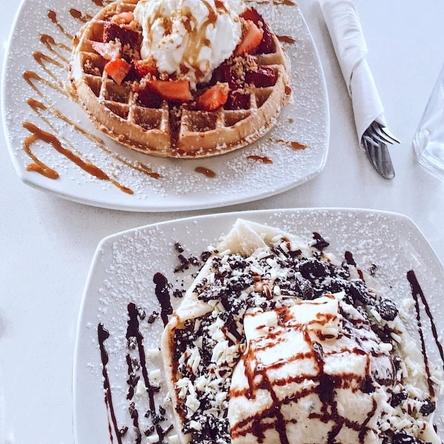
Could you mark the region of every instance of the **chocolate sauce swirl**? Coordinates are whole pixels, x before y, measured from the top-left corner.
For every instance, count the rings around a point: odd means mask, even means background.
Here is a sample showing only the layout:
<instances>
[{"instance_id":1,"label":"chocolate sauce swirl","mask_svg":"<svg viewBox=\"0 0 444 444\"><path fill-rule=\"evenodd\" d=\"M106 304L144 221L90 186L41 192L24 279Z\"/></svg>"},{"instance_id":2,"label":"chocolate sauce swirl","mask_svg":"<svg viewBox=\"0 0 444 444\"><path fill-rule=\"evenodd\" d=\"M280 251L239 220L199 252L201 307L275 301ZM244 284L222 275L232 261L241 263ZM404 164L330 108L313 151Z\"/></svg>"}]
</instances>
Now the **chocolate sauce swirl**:
<instances>
[{"instance_id":1,"label":"chocolate sauce swirl","mask_svg":"<svg viewBox=\"0 0 444 444\"><path fill-rule=\"evenodd\" d=\"M108 339L110 335L108 331L104 328L103 324L99 324L97 332L98 336L98 341L100 352L102 368L103 387L105 404L108 412L108 427L110 435L110 441L113 442L113 430L118 444L123 443L121 438L114 407L112 393L107 366L109 361L109 357L105 345L106 340Z\"/></svg>"},{"instance_id":2,"label":"chocolate sauce swirl","mask_svg":"<svg viewBox=\"0 0 444 444\"><path fill-rule=\"evenodd\" d=\"M432 398L435 396L435 390L433 381L432 381L428 355L424 336L423 323L421 315L421 311L419 302L421 301L430 324L432 335L436 346L444 369L444 352L443 347L440 341L434 318L431 312L428 302L413 270L407 271L407 279L409 282L413 299L415 304L416 319L421 346L421 349L424 361L424 365L428 383L429 393Z\"/></svg>"},{"instance_id":3,"label":"chocolate sauce swirl","mask_svg":"<svg viewBox=\"0 0 444 444\"><path fill-rule=\"evenodd\" d=\"M153 281L155 285L155 293L159 303L161 307L161 317L164 324L166 326L168 322L168 316L173 313L173 309L171 303L171 298L169 288L169 284L167 279L164 275L160 273L156 273L153 278Z\"/></svg>"}]
</instances>

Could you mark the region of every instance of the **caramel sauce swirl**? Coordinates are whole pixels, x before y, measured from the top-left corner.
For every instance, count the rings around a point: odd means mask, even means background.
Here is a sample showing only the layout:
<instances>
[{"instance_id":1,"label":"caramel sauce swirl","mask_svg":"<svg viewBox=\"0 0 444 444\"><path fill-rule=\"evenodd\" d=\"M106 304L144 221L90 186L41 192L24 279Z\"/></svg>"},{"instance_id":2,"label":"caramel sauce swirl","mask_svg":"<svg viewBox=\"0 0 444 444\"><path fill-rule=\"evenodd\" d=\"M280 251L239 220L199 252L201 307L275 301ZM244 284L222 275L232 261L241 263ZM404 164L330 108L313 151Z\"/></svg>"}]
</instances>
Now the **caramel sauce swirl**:
<instances>
[{"instance_id":1,"label":"caramel sauce swirl","mask_svg":"<svg viewBox=\"0 0 444 444\"><path fill-rule=\"evenodd\" d=\"M71 16L75 19L76 19L82 22L82 23L86 23L93 18L92 17L92 16L86 13L84 13L74 8L71 8L69 11Z\"/></svg>"},{"instance_id":2,"label":"caramel sauce swirl","mask_svg":"<svg viewBox=\"0 0 444 444\"><path fill-rule=\"evenodd\" d=\"M276 35L276 36L281 43L292 44L296 43L296 39L288 35Z\"/></svg>"},{"instance_id":3,"label":"caramel sauce swirl","mask_svg":"<svg viewBox=\"0 0 444 444\"><path fill-rule=\"evenodd\" d=\"M212 170L205 167L196 167L194 171L205 176L209 178L214 178L216 177L216 173Z\"/></svg>"},{"instance_id":4,"label":"caramel sauce swirl","mask_svg":"<svg viewBox=\"0 0 444 444\"><path fill-rule=\"evenodd\" d=\"M271 139L273 142L285 145L297 151L306 149L308 146L304 144L297 141L290 141L282 139Z\"/></svg>"},{"instance_id":5,"label":"caramel sauce swirl","mask_svg":"<svg viewBox=\"0 0 444 444\"><path fill-rule=\"evenodd\" d=\"M57 83L46 79L42 77L34 71L26 71L22 74L23 78L37 94L41 97L45 97L41 91L36 85L37 82L42 83L47 86L65 96L67 96L67 92Z\"/></svg>"},{"instance_id":6,"label":"caramel sauce swirl","mask_svg":"<svg viewBox=\"0 0 444 444\"><path fill-rule=\"evenodd\" d=\"M69 125L80 134L95 144L103 151L125 165L154 179L158 180L162 178L161 174L160 174L144 163L141 162L133 163L109 149L103 140L87 131L55 107L49 106L38 100L33 98L28 98L27 103L39 116L47 124L55 131L57 130L53 125L50 120L45 117L41 112L48 111L53 116Z\"/></svg>"},{"instance_id":7,"label":"caramel sauce swirl","mask_svg":"<svg viewBox=\"0 0 444 444\"><path fill-rule=\"evenodd\" d=\"M131 189L121 184L106 174L103 170L91 163L83 159L71 150L63 146L59 139L52 134L41 129L30 122L24 122L23 127L31 133L23 142L23 149L33 162L27 166L27 171L36 172L50 179L56 180L60 177L58 173L43 162L34 154L31 148L34 143L41 141L49 145L59 153L75 164L90 175L102 181L108 181L122 191L128 194L134 194ZM38 106L36 103L32 102L32 106Z\"/></svg>"},{"instance_id":8,"label":"caramel sauce swirl","mask_svg":"<svg viewBox=\"0 0 444 444\"><path fill-rule=\"evenodd\" d=\"M58 20L57 14L56 11L52 10L48 10L47 18L58 28L58 30L70 40L72 40L74 36L66 31L63 26L62 26Z\"/></svg>"},{"instance_id":9,"label":"caramel sauce swirl","mask_svg":"<svg viewBox=\"0 0 444 444\"><path fill-rule=\"evenodd\" d=\"M266 164L271 164L273 163L272 159L266 156L252 155L248 156L247 155L247 159L259 162Z\"/></svg>"},{"instance_id":10,"label":"caramel sauce swirl","mask_svg":"<svg viewBox=\"0 0 444 444\"><path fill-rule=\"evenodd\" d=\"M70 52L71 50L68 46L62 43L56 42L56 40L51 35L47 34L41 34L40 37L40 43L42 43L48 50L59 58L62 62L66 64L68 63L68 59L56 49L60 49L66 52Z\"/></svg>"}]
</instances>

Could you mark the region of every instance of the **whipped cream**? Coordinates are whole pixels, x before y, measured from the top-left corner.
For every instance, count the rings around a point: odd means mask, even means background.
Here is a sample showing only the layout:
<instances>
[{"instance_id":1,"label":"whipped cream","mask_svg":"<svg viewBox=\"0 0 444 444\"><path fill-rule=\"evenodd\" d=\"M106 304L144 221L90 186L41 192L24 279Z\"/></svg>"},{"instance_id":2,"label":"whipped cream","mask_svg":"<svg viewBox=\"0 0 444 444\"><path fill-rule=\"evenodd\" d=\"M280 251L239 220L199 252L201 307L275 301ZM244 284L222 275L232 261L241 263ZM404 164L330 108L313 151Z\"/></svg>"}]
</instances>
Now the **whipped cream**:
<instances>
[{"instance_id":1,"label":"whipped cream","mask_svg":"<svg viewBox=\"0 0 444 444\"><path fill-rule=\"evenodd\" d=\"M370 328L355 328L354 323L345 320L340 313L342 294L324 296L312 301L298 301L294 306L283 309L261 312L254 309L247 313L244 322L247 347L233 374L230 392L230 403L228 413L233 443L257 443L257 427L261 428L267 444L281 443L280 434L284 428L289 443L311 444L327 442L332 429L338 427L337 441L346 444L361 442L367 444L379 442L376 430L382 408L389 400L386 387L376 383L369 394L361 390L367 379L393 380L393 368L389 352L392 346L383 343ZM269 422L269 411L281 410L277 420L281 423ZM354 424L365 424L367 428L364 436L361 429ZM356 323L365 321L357 312ZM335 389L334 401L332 395L333 385ZM365 438L361 441L360 434Z\"/></svg>"},{"instance_id":2,"label":"whipped cream","mask_svg":"<svg viewBox=\"0 0 444 444\"><path fill-rule=\"evenodd\" d=\"M242 30L239 15L245 8L242 0L140 0L135 10L135 18L143 28L143 39L141 53L143 59L153 57L157 64L158 70L163 73L182 75L189 79L192 86L210 80L213 70L232 55L241 38Z\"/></svg>"}]
</instances>

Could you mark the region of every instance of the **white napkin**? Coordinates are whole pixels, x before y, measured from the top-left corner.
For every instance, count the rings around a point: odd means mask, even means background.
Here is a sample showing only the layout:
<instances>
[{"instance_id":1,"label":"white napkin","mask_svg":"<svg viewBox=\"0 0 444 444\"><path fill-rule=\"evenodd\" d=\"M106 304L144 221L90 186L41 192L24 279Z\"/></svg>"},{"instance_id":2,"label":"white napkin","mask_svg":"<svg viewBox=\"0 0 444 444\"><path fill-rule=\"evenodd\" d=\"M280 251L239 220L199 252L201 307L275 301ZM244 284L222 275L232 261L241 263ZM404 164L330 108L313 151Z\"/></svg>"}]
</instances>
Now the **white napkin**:
<instances>
[{"instance_id":1,"label":"white napkin","mask_svg":"<svg viewBox=\"0 0 444 444\"><path fill-rule=\"evenodd\" d=\"M356 127L360 145L362 136L369 126L376 120L385 126L384 110L374 79L366 59L368 51L361 25L353 0L320 0L321 7L342 72L352 101Z\"/></svg>"}]
</instances>

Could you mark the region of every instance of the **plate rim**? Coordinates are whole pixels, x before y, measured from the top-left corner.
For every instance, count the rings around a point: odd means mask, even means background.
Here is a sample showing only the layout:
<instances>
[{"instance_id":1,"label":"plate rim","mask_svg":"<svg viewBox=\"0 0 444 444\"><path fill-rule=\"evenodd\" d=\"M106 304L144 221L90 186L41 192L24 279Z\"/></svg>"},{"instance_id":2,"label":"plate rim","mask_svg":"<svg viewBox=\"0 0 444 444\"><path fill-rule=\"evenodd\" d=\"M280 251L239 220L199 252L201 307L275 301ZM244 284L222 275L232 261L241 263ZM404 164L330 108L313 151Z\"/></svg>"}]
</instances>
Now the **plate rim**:
<instances>
[{"instance_id":1,"label":"plate rim","mask_svg":"<svg viewBox=\"0 0 444 444\"><path fill-rule=\"evenodd\" d=\"M242 217L247 218L251 215L265 215L275 213L307 213L311 212L350 213L385 216L391 219L401 221L409 226L427 250L427 253L433 261L439 266L442 276L444 277L444 264L440 259L435 250L422 231L412 218L402 213L391 211L363 208L333 207L316 207L310 208L306 207L304 208L287 208L256 210L238 211L183 217L145 225L121 231L104 237L98 244L94 253L82 294L76 324L76 333L74 346L74 350L72 373L72 405L73 409L72 422L74 439L74 443L79 444L78 435L77 396L77 383L79 358L80 336L80 331L85 314L85 306L88 294L92 285L93 279L97 268L100 264L100 256L107 247L120 237L133 234L146 229L168 225L172 225L189 221L193 221L197 224L203 220L218 219L222 217L230 217L237 218Z\"/></svg>"},{"instance_id":2,"label":"plate rim","mask_svg":"<svg viewBox=\"0 0 444 444\"><path fill-rule=\"evenodd\" d=\"M325 145L318 166L309 174L289 184L248 197L230 199L222 202L167 205L169 204L165 203L155 206L149 203L151 199L144 199L133 201L128 204L115 202L112 198L108 200L106 192L100 201L86 196L80 197L75 191L54 189L47 181L43 182L41 178L27 173L25 166L20 163L13 146L6 116L6 82L9 65L12 38L17 29L17 24L25 6L33 0L22 0L15 15L7 41L7 45L3 59L3 65L0 79L2 83L0 103L0 109L2 116L2 125L7 149L17 175L21 182L33 188L43 192L52 194L63 199L88 206L118 211L149 213L159 212L160 213L177 212L181 211L186 212L221 208L253 202L279 195L296 188L312 180L324 171L330 151L331 124L330 102L324 68L317 45L310 28L300 7L296 7L313 46L313 53L319 67L320 85L325 97L325 126L323 130L325 134Z\"/></svg>"}]
</instances>

